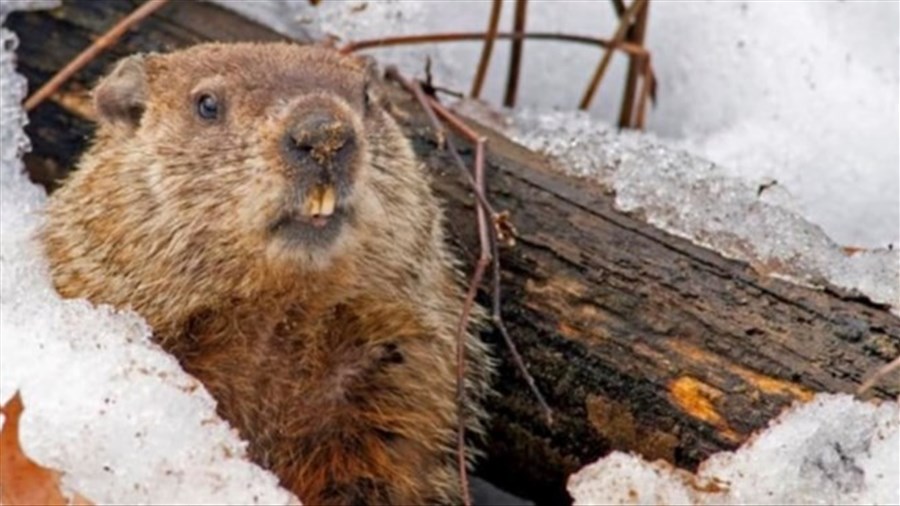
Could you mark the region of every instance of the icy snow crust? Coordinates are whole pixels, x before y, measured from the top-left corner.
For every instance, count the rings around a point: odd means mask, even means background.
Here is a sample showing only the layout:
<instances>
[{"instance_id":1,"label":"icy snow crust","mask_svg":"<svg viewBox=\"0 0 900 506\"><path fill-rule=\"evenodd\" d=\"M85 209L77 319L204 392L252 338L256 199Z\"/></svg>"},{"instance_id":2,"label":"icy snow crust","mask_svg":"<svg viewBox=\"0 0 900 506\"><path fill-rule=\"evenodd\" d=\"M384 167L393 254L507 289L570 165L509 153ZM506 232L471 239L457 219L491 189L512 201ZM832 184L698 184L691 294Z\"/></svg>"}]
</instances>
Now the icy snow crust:
<instances>
[{"instance_id":1,"label":"icy snow crust","mask_svg":"<svg viewBox=\"0 0 900 506\"><path fill-rule=\"evenodd\" d=\"M873 300L900 308L900 250L875 250L848 255L817 226L808 222L793 208L791 196L779 185L753 185L745 180L729 176L717 165L681 150L668 147L651 135L616 131L583 113L575 112L540 113L527 110L513 112L512 137L524 145L559 159L559 169L576 176L592 178L616 190L616 206L625 211L642 211L650 223L733 257L749 262L761 272L785 276L813 284L829 281L838 286L857 290Z\"/></svg>"},{"instance_id":2,"label":"icy snow crust","mask_svg":"<svg viewBox=\"0 0 900 506\"><path fill-rule=\"evenodd\" d=\"M245 459L245 442L215 414L215 402L200 383L183 372L175 359L150 342L150 329L137 315L103 306L97 308L82 300L61 300L51 285L46 261L33 236L40 224L47 195L24 176L21 155L30 147L22 129L26 119L20 108L26 85L24 78L14 72L15 35L0 27L0 88L2 92L2 116L0 122L0 322L0 402L5 402L19 389L26 407L21 422L21 440L24 451L42 465L64 471L64 485L98 504L287 504L297 499L278 486L277 478ZM3 18L10 4L5 0L0 3Z\"/></svg>"},{"instance_id":3,"label":"icy snow crust","mask_svg":"<svg viewBox=\"0 0 900 506\"><path fill-rule=\"evenodd\" d=\"M900 413L897 402L887 402L878 406L853 400L850 396L819 394L812 402L794 408L771 423L769 428L735 452L725 452L714 455L701 465L696 475L676 469L661 461L649 463L633 455L616 452L584 468L569 478L568 490L578 505L609 504L711 505L778 504L859 504L892 505L900 504Z\"/></svg>"}]
</instances>

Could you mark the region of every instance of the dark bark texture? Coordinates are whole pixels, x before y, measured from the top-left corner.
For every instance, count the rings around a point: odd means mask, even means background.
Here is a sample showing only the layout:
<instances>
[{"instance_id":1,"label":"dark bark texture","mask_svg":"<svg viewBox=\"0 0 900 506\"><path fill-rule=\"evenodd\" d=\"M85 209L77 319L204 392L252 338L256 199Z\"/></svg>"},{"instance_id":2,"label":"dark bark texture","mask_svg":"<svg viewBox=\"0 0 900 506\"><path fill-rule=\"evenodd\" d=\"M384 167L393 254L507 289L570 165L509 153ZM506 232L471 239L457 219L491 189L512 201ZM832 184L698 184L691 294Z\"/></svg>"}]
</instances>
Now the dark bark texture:
<instances>
[{"instance_id":1,"label":"dark bark texture","mask_svg":"<svg viewBox=\"0 0 900 506\"><path fill-rule=\"evenodd\" d=\"M477 125L488 140L487 185L495 209L509 211L518 233L516 246L502 249L503 313L512 335L555 413L555 424L548 426L497 334L488 329L483 336L495 346L501 373L490 408L493 417L487 454L476 473L506 489L546 504L569 501L564 489L567 475L613 450L626 450L691 469L712 453L735 448L794 401L810 398L815 392L853 392L866 376L900 353L900 319L866 298L834 288L811 289L760 275L743 262L728 259L615 210L611 193L591 182L571 179L553 170L545 158ZM92 133L86 92L115 59L137 51L163 51L206 40L276 40L284 37L213 4L175 0L150 18L76 76L62 91L32 112L27 130L35 148L25 160L32 179L52 189L85 147ZM21 36L19 67L34 90L137 4L136 0L71 0L55 11L11 14L7 24ZM446 204L453 241L470 268L479 251L472 193L447 153L437 147L434 134L418 105L395 85L390 91L406 131L434 176L435 188ZM897 378L890 378L869 395L884 398L900 396ZM489 303L487 284L479 300Z\"/></svg>"}]
</instances>

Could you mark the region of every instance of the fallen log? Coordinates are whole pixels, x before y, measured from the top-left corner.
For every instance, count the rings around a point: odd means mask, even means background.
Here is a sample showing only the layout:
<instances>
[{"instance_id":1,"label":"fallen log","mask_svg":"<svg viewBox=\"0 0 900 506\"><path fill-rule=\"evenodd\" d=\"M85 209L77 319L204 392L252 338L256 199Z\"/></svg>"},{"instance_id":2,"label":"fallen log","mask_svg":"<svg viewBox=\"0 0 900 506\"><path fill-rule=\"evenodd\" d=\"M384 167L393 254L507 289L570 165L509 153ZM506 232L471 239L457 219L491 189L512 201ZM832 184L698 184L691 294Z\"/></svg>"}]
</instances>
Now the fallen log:
<instances>
[{"instance_id":1,"label":"fallen log","mask_svg":"<svg viewBox=\"0 0 900 506\"><path fill-rule=\"evenodd\" d=\"M554 411L555 424L547 426L533 397L517 373L499 336L487 329L484 335L502 359L486 456L475 472L497 485L543 503L567 502L564 484L569 473L613 450L629 450L691 469L713 452L735 448L792 402L809 398L816 392L853 392L867 375L900 353L900 320L882 306L835 288L811 289L757 274L746 263L730 260L613 209L613 196L603 187L556 173L545 158L475 124L488 140L487 186L495 209L509 211L518 234L516 247L502 249L503 313L513 338ZM27 129L35 149L25 160L32 179L52 189L84 148L92 133L86 91L115 59L134 52L166 50L205 40L276 40L284 37L215 5L198 2L171 2L78 74L58 94L32 111ZM101 33L140 3L135 0L72 0L53 11L11 14L7 25L21 36L19 67L35 90ZM405 129L433 174L435 188L446 203L453 243L472 267L478 250L472 193L447 152L438 148L432 129L416 102L396 86L388 85ZM872 395L884 398L900 395L897 381L873 389ZM487 305L489 292L483 291L480 300Z\"/></svg>"}]
</instances>

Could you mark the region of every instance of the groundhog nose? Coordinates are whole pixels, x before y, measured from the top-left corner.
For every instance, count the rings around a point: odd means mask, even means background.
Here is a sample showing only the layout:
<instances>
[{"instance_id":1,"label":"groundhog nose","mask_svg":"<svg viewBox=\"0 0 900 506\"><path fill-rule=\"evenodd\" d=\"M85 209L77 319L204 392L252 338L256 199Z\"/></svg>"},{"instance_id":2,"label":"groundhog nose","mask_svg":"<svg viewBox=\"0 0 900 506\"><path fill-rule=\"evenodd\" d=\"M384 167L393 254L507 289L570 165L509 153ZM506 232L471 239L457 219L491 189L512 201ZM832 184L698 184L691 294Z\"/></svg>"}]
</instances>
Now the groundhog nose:
<instances>
[{"instance_id":1,"label":"groundhog nose","mask_svg":"<svg viewBox=\"0 0 900 506\"><path fill-rule=\"evenodd\" d=\"M297 120L287 131L285 141L289 157L293 163L298 163L302 168L311 166L324 169L340 169L348 165L355 149L355 136L352 128L347 122L343 121L328 113L314 112L305 115Z\"/></svg>"}]
</instances>

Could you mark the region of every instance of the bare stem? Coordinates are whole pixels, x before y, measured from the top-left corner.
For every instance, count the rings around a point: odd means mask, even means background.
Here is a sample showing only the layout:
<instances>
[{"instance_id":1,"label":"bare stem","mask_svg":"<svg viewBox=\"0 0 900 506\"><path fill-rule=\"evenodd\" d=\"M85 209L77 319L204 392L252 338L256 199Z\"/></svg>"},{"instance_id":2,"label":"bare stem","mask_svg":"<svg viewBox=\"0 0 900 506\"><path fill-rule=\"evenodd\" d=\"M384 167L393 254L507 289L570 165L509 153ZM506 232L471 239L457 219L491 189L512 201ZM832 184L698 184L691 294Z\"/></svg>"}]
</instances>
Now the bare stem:
<instances>
[{"instance_id":1,"label":"bare stem","mask_svg":"<svg viewBox=\"0 0 900 506\"><path fill-rule=\"evenodd\" d=\"M520 373L523 377L542 409L547 425L553 425L553 415L552 410L538 387L533 377L528 370L515 344L507 330L501 314L501 286L499 254L499 241L495 233L492 243L493 275L492 321L504 340Z\"/></svg>"},{"instance_id":2,"label":"bare stem","mask_svg":"<svg viewBox=\"0 0 900 506\"><path fill-rule=\"evenodd\" d=\"M466 349L467 335L466 330L477 292L483 278L485 271L491 260L488 231L485 215L485 210L483 206L477 206L477 213L479 232L480 254L473 273L467 292L457 330L457 410L458 424L457 439L458 449L457 455L464 505L471 506L467 474L467 464L465 456L465 419L466 415L465 374ZM475 169L477 186L483 187L483 163L484 139L479 137L476 142Z\"/></svg>"},{"instance_id":3,"label":"bare stem","mask_svg":"<svg viewBox=\"0 0 900 506\"><path fill-rule=\"evenodd\" d=\"M482 41L488 36L488 32L449 32L445 33L419 34L387 37L358 41L346 44L339 50L343 53L350 53L368 49L375 49L403 45L474 41ZM496 39L509 40L524 39L558 41L578 43L620 50L628 54L644 54L648 52L642 47L626 42L614 46L610 41L600 38L579 35L547 32L516 33L500 32L496 34Z\"/></svg>"},{"instance_id":4,"label":"bare stem","mask_svg":"<svg viewBox=\"0 0 900 506\"><path fill-rule=\"evenodd\" d=\"M642 82L641 89L638 101L638 107L635 122L633 126L639 129L645 128L646 109L652 95L652 91L654 84L654 77L651 68L649 54L643 57L639 57L642 68Z\"/></svg>"},{"instance_id":5,"label":"bare stem","mask_svg":"<svg viewBox=\"0 0 900 506\"><path fill-rule=\"evenodd\" d=\"M649 67L649 63L641 64L640 57L635 55L629 55L629 65L620 109L619 128L626 128L635 126L638 121L633 117L634 103L637 92L637 86L639 78L648 79L645 65ZM627 31L625 40L638 45L643 45L645 37L650 4L649 3L637 13L635 22ZM618 3L614 3L618 15L621 19L625 12L624 1L618 0ZM645 80L644 87L649 86Z\"/></svg>"},{"instance_id":6,"label":"bare stem","mask_svg":"<svg viewBox=\"0 0 900 506\"><path fill-rule=\"evenodd\" d=\"M499 217L484 194L484 184L478 184L477 177L478 170L483 170L483 161L479 164L477 143L482 137L437 101L424 95L418 83L409 81L402 76L394 66L386 70L387 77L398 82L413 94L426 111L432 110L434 114L427 114L438 137L445 139L448 151L472 188L478 203L491 218L492 222L497 223ZM497 228L491 227L492 232L489 236L493 261L492 314L492 321L501 334L511 353L513 361L543 410L548 425L553 423L552 411L525 364L506 328L500 309L502 305L500 277L499 245ZM444 119L457 131L466 138L476 143L476 179L459 154L452 137L445 134L444 126L437 120L437 116Z\"/></svg>"},{"instance_id":7,"label":"bare stem","mask_svg":"<svg viewBox=\"0 0 900 506\"><path fill-rule=\"evenodd\" d=\"M470 95L474 98L479 98L487 72L497 34L503 0L493 0L488 26L480 58Z\"/></svg>"},{"instance_id":8,"label":"bare stem","mask_svg":"<svg viewBox=\"0 0 900 506\"><path fill-rule=\"evenodd\" d=\"M611 0L615 11L618 17L621 17L624 13L626 9L624 2L624 0Z\"/></svg>"},{"instance_id":9,"label":"bare stem","mask_svg":"<svg viewBox=\"0 0 900 506\"><path fill-rule=\"evenodd\" d=\"M611 47L607 47L583 96L580 103L579 108L585 110L589 108L599 84L603 77L611 61L612 55L612 50L622 44L627 31L636 12L646 4L646 0L634 0L621 18L618 26L610 42Z\"/></svg>"},{"instance_id":10,"label":"bare stem","mask_svg":"<svg viewBox=\"0 0 900 506\"><path fill-rule=\"evenodd\" d=\"M880 368L859 387L857 391L857 395L861 395L863 394L874 386L884 377L894 371L900 369L900 355L893 360L891 362Z\"/></svg>"},{"instance_id":11,"label":"bare stem","mask_svg":"<svg viewBox=\"0 0 900 506\"><path fill-rule=\"evenodd\" d=\"M135 10L96 40L26 100L24 104L25 111L30 111L56 92L65 82L105 50L116 43L126 32L142 20L166 4L168 0L149 0Z\"/></svg>"},{"instance_id":12,"label":"bare stem","mask_svg":"<svg viewBox=\"0 0 900 506\"><path fill-rule=\"evenodd\" d=\"M521 67L521 62L523 50L523 37L515 37L512 42L506 89L504 99L504 105L512 108L515 104ZM525 33L525 28L527 12L527 0L516 0L514 16L514 24L513 33L517 35Z\"/></svg>"}]
</instances>

